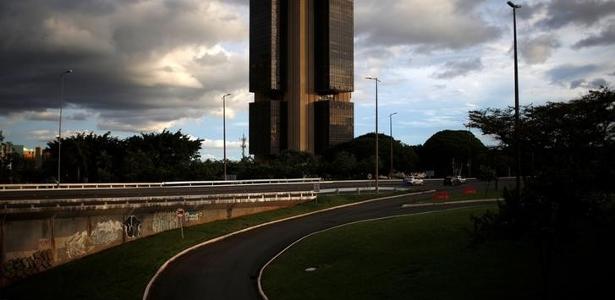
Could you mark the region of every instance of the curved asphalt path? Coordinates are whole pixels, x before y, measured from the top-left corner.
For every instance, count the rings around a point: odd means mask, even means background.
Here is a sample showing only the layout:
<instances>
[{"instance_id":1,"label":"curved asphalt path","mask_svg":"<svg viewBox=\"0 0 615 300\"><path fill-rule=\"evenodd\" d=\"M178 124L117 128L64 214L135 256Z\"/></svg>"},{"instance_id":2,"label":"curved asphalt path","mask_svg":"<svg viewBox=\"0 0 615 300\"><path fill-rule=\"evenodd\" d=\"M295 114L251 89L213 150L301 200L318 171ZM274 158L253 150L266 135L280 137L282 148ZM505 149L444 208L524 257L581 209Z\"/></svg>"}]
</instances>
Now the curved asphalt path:
<instances>
[{"instance_id":1,"label":"curved asphalt path","mask_svg":"<svg viewBox=\"0 0 615 300\"><path fill-rule=\"evenodd\" d=\"M362 220L427 211L442 210L454 207L471 206L467 204L458 204L433 207L411 208L402 208L403 204L413 203L421 199L430 198L430 194L417 196L406 196L366 203L319 213L278 223L248 231L196 249L178 258L163 271L151 287L148 300L161 299L235 299L260 299L257 289L257 279L260 268L272 257L296 240L310 233L346 223ZM480 189L480 182L472 185ZM462 189L466 185L462 186L448 189Z\"/></svg>"}]
</instances>

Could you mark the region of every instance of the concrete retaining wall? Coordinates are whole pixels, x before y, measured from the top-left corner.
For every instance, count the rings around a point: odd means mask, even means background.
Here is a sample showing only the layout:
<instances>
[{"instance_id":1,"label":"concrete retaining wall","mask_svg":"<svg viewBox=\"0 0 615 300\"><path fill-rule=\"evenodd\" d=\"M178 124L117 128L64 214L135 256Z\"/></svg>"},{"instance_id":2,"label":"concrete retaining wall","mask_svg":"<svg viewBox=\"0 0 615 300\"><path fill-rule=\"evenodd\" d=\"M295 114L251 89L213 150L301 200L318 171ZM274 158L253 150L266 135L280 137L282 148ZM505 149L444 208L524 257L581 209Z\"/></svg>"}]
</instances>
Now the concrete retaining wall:
<instances>
[{"instance_id":1,"label":"concrete retaining wall","mask_svg":"<svg viewBox=\"0 0 615 300\"><path fill-rule=\"evenodd\" d=\"M312 193L295 197L289 197L279 200L277 195L269 200L257 202L238 200L234 203L227 200L219 202L213 200L203 205L203 201L189 202L172 206L164 205L157 207L147 204L140 208L132 204L130 208L112 209L87 209L79 211L68 209L63 212L55 212L51 215L44 210L36 213L18 214L4 214L0 215L0 287L48 269L87 255L137 239L180 227L176 212L177 208L185 209L184 226L190 226L262 212L290 206L313 199L316 196Z\"/></svg>"}]
</instances>

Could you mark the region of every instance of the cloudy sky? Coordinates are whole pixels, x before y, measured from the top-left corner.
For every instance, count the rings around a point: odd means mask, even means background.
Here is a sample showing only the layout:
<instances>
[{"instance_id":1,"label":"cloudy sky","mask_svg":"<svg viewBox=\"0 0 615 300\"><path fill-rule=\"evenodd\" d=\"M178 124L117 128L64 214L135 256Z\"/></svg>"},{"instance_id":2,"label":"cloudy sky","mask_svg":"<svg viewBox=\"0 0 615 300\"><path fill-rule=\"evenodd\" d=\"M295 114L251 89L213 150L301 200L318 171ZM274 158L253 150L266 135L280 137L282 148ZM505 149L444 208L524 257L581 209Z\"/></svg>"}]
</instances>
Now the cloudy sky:
<instances>
[{"instance_id":1,"label":"cloudy sky","mask_svg":"<svg viewBox=\"0 0 615 300\"><path fill-rule=\"evenodd\" d=\"M222 154L221 95L227 92L234 94L227 101L227 137L229 141L229 158L240 158L240 137L248 132L248 104L253 98L248 91L248 0L10 0L0 2L0 126L8 140L32 148L56 137L61 73L65 69L75 70L66 80L64 123L65 134L81 131L107 132L122 137L144 132L181 129L185 133L204 140L203 158L220 158ZM388 115L394 111L394 136L408 144L421 144L435 132L445 129L463 129L470 109L505 106L513 104L512 13L505 0L355 0L355 136L374 131L373 82L362 79L366 75L379 76L383 81L380 91L380 128L388 134ZM518 31L520 58L521 104L560 101L580 96L590 89L615 83L615 1L597 0L519 0Z\"/></svg>"}]
</instances>

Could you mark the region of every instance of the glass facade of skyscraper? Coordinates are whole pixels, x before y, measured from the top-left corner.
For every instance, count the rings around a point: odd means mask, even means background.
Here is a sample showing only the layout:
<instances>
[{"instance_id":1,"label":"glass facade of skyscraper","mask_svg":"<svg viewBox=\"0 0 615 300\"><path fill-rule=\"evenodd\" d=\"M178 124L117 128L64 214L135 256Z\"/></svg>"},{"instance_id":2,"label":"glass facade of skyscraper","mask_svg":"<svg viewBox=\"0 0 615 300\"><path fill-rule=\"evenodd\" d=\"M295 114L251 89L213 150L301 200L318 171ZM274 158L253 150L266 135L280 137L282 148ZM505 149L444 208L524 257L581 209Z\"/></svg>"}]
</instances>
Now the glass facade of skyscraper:
<instances>
[{"instance_id":1,"label":"glass facade of skyscraper","mask_svg":"<svg viewBox=\"0 0 615 300\"><path fill-rule=\"evenodd\" d=\"M316 145L315 149L317 154L321 154L330 147L351 140L354 136L354 106L352 102L346 102L329 100L319 101L315 103L316 133Z\"/></svg>"},{"instance_id":2,"label":"glass facade of skyscraper","mask_svg":"<svg viewBox=\"0 0 615 300\"><path fill-rule=\"evenodd\" d=\"M281 65L281 44L282 40L281 36L282 28L281 23L282 11L280 5L280 0L250 0L250 7L250 92L256 92L269 93L280 90L282 86Z\"/></svg>"},{"instance_id":3,"label":"glass facade of skyscraper","mask_svg":"<svg viewBox=\"0 0 615 300\"><path fill-rule=\"evenodd\" d=\"M353 0L315 0L315 18L316 36L315 43L317 76L316 79L316 89L319 93L342 92L352 92L354 88L354 41Z\"/></svg>"}]
</instances>

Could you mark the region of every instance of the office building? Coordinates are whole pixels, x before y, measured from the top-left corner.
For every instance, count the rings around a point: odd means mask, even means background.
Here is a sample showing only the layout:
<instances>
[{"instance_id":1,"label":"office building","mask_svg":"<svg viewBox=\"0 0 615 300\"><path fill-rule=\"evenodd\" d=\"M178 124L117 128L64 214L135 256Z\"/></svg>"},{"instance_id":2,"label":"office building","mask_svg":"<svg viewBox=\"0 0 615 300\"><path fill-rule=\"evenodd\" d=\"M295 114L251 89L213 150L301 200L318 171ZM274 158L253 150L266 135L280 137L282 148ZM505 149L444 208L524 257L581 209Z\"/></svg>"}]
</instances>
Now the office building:
<instances>
[{"instance_id":1,"label":"office building","mask_svg":"<svg viewBox=\"0 0 615 300\"><path fill-rule=\"evenodd\" d=\"M286 149L316 153L321 153L333 145L350 140L354 137L354 107L350 96L354 89L353 0L250 0L250 91L254 93L255 102L250 103L250 153L263 158L276 154Z\"/></svg>"}]
</instances>

